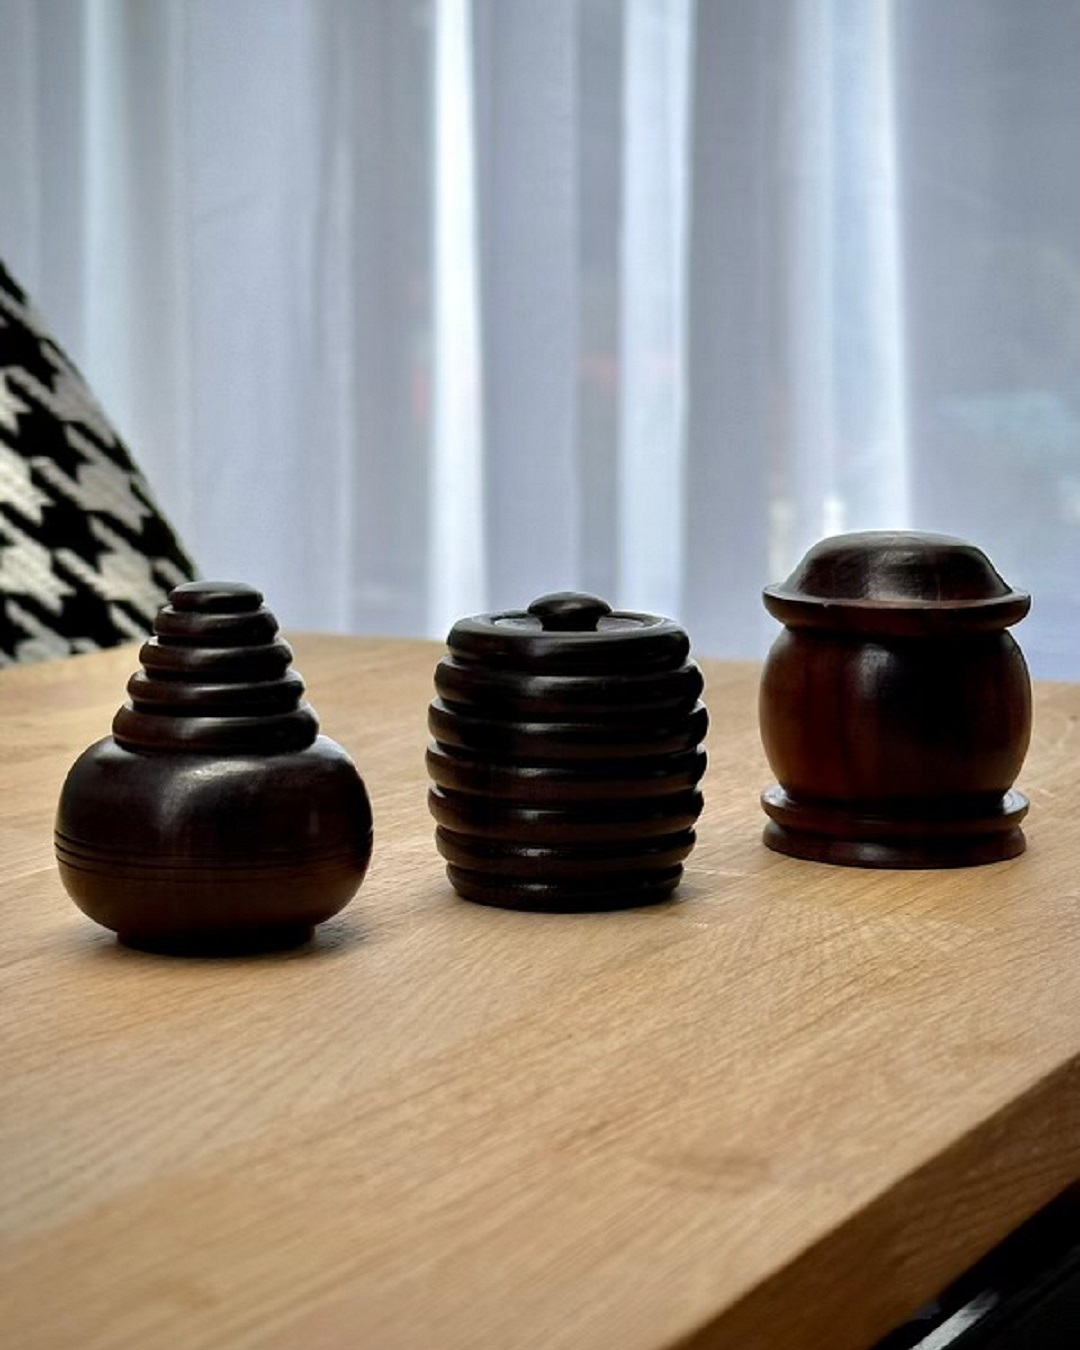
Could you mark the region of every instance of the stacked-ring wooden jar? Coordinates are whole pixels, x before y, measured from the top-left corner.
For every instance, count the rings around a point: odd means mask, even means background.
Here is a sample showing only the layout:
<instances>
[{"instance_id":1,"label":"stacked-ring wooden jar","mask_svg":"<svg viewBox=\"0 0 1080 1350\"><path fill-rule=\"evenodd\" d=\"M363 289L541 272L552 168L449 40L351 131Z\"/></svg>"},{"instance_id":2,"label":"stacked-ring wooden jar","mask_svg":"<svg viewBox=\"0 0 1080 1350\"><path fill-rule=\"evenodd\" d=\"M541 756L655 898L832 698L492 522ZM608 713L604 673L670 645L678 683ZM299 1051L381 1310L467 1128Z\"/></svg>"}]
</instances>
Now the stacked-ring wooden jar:
<instances>
[{"instance_id":1,"label":"stacked-ring wooden jar","mask_svg":"<svg viewBox=\"0 0 1080 1350\"><path fill-rule=\"evenodd\" d=\"M673 621L646 614L613 613L605 602L589 595L559 594L537 599L527 610L477 616L455 624L435 676L437 698L430 708L430 806L437 823L437 843L456 891L467 899L516 909L598 909L636 905L667 898L678 884L703 802L699 786L707 760L702 745L707 726L701 671L689 657L689 638Z\"/></svg>"}]
</instances>

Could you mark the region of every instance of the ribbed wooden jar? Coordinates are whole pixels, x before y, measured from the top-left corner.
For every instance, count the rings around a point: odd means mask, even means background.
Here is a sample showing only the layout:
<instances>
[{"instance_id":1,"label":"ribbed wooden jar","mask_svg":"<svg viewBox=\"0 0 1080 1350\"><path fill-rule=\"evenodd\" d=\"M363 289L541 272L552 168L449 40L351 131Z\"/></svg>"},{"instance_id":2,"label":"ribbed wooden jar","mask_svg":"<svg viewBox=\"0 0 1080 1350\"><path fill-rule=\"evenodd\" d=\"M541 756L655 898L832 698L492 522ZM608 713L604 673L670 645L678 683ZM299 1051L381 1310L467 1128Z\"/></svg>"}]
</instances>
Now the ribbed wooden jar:
<instances>
[{"instance_id":1,"label":"ribbed wooden jar","mask_svg":"<svg viewBox=\"0 0 1080 1350\"><path fill-rule=\"evenodd\" d=\"M685 632L672 621L647 614L614 613L605 602L589 595L561 594L538 598L528 609L460 620L448 636L448 654L437 667L428 723L434 739L427 756L437 843L453 886L465 899L520 909L589 910L639 905L665 899L675 889L695 840L694 825L704 804L699 785L704 771L707 712L700 699L704 683Z\"/></svg>"}]
</instances>

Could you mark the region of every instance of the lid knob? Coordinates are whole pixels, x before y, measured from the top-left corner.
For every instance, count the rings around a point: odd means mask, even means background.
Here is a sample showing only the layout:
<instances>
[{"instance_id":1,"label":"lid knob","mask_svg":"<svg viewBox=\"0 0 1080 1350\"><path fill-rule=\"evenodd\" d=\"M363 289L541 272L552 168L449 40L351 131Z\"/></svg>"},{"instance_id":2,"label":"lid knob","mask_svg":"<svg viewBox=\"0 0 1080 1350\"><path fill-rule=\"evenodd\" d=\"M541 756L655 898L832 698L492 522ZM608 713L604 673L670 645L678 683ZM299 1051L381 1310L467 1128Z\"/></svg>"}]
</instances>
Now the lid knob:
<instances>
[{"instance_id":1,"label":"lid knob","mask_svg":"<svg viewBox=\"0 0 1080 1350\"><path fill-rule=\"evenodd\" d=\"M537 598L528 606L528 613L539 619L545 632L577 632L596 631L600 619L612 612L609 604L596 596L573 592L558 592Z\"/></svg>"},{"instance_id":2,"label":"lid knob","mask_svg":"<svg viewBox=\"0 0 1080 1350\"><path fill-rule=\"evenodd\" d=\"M170 592L169 601L173 609L185 612L220 613L243 613L257 610L263 603L263 594L252 586L240 583L207 581L194 581L177 586Z\"/></svg>"}]
</instances>

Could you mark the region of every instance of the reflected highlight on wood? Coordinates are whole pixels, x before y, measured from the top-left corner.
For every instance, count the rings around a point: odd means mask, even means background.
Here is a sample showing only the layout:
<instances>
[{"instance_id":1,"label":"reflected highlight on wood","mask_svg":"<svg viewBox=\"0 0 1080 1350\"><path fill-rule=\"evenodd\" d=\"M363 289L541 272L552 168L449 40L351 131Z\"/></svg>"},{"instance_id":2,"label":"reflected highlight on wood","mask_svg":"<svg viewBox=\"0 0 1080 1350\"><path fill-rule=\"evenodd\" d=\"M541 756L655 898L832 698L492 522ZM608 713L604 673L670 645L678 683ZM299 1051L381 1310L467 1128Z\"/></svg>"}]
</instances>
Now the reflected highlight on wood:
<instances>
[{"instance_id":1,"label":"reflected highlight on wood","mask_svg":"<svg viewBox=\"0 0 1080 1350\"><path fill-rule=\"evenodd\" d=\"M1031 728L1031 685L1021 651L1006 629L1027 614L1031 598L1008 587L979 549L949 537L914 533L871 532L829 538L812 549L787 581L764 591L765 607L786 625L765 662L760 694L760 726L766 753L779 782L761 795L769 821L763 839L770 848L802 859L871 867L949 867L1002 861L1023 851L1027 799L1012 788L1028 747Z\"/></svg>"},{"instance_id":2,"label":"reflected highlight on wood","mask_svg":"<svg viewBox=\"0 0 1080 1350\"><path fill-rule=\"evenodd\" d=\"M363 878L371 854L372 818L365 787L342 747L318 733L318 722L274 617L263 605L261 593L244 585L191 582L174 590L155 621L155 635L139 652L143 667L127 683L129 698L113 720L113 735L93 745L75 762L63 787L56 821L55 844L60 874L70 895L83 911L131 945L177 951L236 951L296 945L349 901Z\"/></svg>"}]
</instances>

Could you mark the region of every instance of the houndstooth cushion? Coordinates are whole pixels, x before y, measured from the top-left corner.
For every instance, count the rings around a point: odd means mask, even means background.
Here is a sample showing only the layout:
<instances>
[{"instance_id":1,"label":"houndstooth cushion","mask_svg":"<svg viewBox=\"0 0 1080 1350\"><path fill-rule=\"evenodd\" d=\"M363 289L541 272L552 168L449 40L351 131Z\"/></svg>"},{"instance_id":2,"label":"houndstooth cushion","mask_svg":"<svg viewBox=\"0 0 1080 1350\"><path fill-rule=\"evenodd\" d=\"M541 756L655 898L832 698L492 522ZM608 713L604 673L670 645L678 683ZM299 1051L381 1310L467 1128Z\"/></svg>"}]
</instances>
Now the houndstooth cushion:
<instances>
[{"instance_id":1,"label":"houndstooth cushion","mask_svg":"<svg viewBox=\"0 0 1080 1350\"><path fill-rule=\"evenodd\" d=\"M76 369L46 333L30 302L0 263L0 665L39 660L110 646L145 635L170 588L192 577L194 568L153 503L146 485Z\"/></svg>"}]
</instances>

